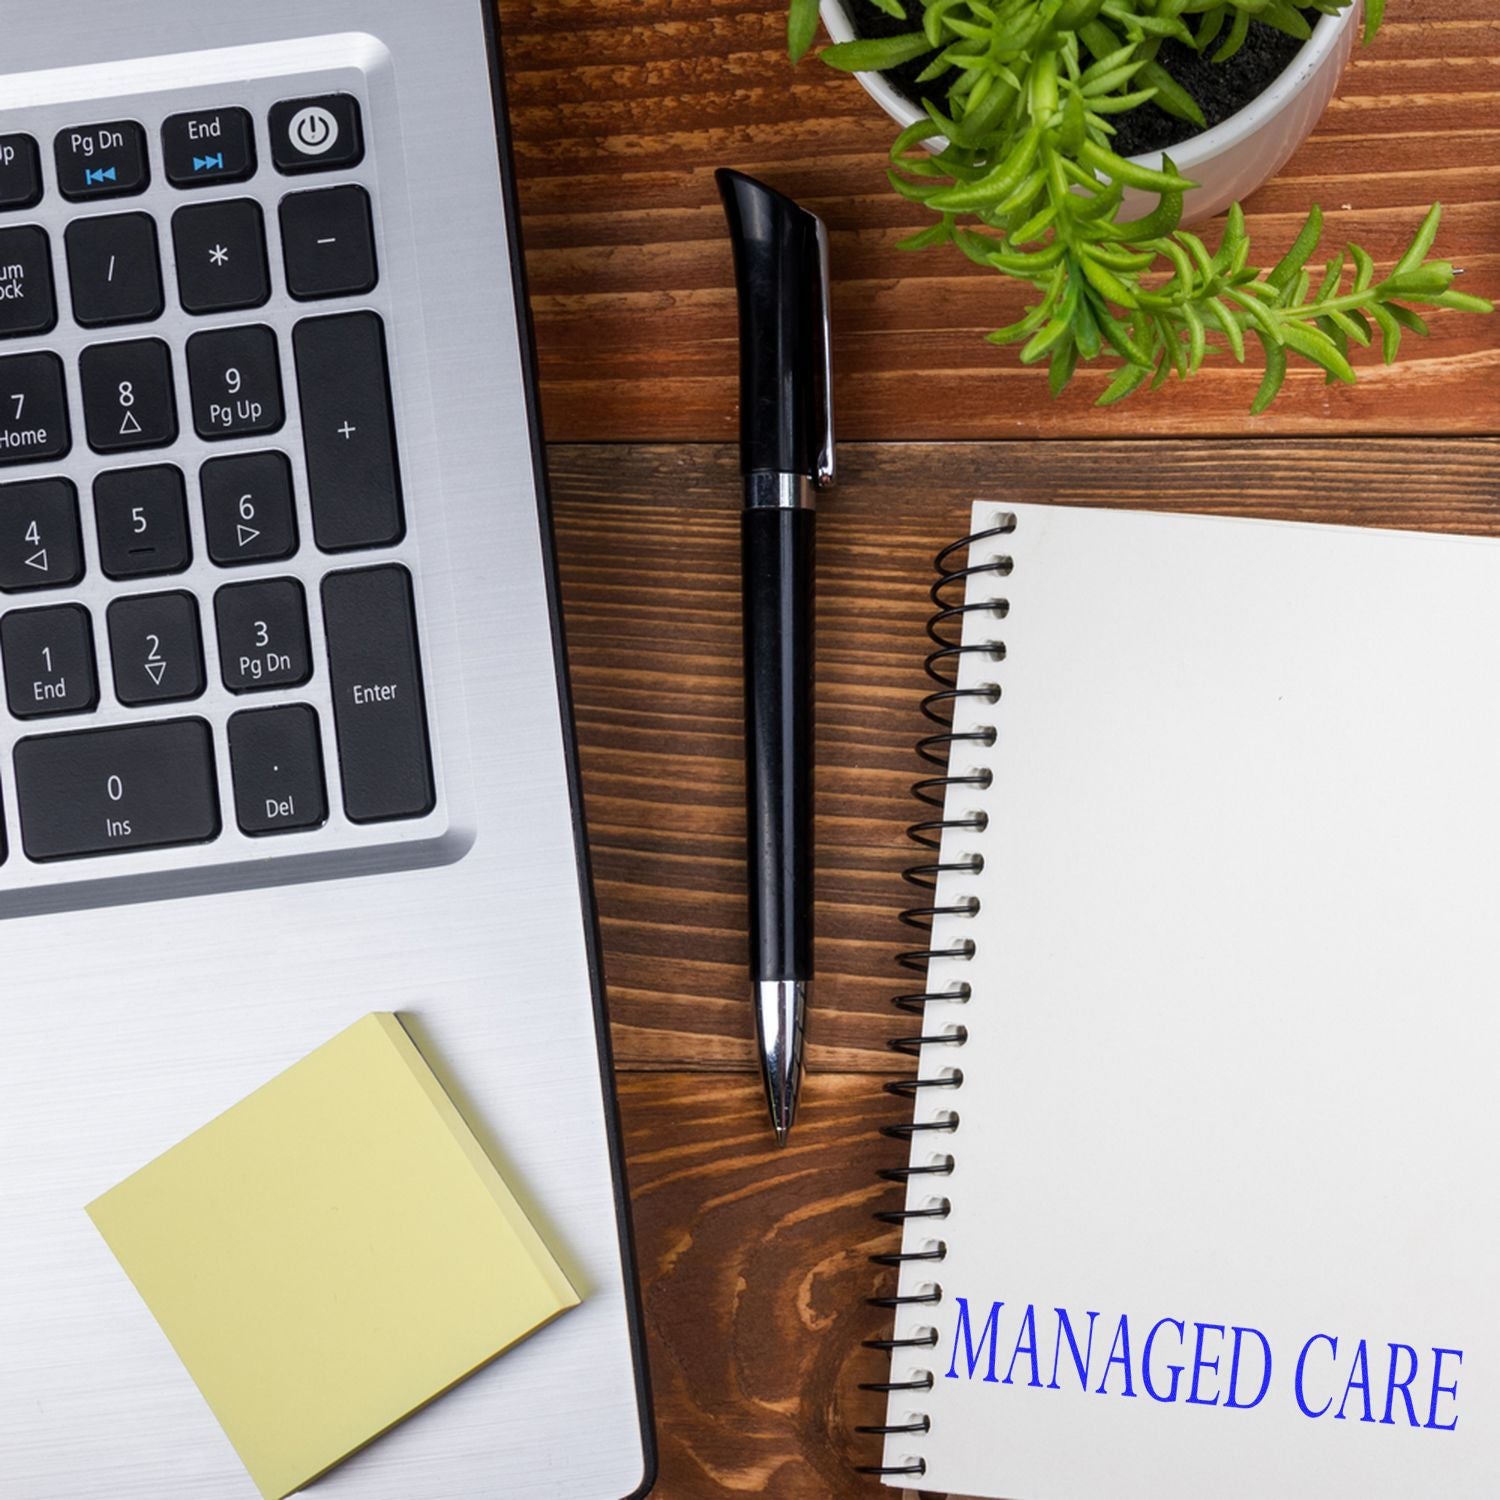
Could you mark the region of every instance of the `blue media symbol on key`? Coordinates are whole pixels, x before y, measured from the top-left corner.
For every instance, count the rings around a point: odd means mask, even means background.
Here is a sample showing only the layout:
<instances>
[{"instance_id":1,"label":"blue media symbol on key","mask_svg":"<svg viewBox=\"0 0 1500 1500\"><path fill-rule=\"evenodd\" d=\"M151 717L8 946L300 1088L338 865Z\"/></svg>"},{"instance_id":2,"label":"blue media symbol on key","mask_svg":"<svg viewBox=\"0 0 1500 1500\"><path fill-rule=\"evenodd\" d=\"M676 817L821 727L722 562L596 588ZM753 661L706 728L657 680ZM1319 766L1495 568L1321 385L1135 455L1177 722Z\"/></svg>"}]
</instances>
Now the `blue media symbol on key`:
<instances>
[{"instance_id":1,"label":"blue media symbol on key","mask_svg":"<svg viewBox=\"0 0 1500 1500\"><path fill-rule=\"evenodd\" d=\"M208 157L194 157L194 171L198 172L215 169L223 170L224 160L222 152Z\"/></svg>"},{"instance_id":2,"label":"blue media symbol on key","mask_svg":"<svg viewBox=\"0 0 1500 1500\"><path fill-rule=\"evenodd\" d=\"M117 169L113 166L105 169L86 169L85 176L85 185L99 185L104 183L117 181Z\"/></svg>"}]
</instances>

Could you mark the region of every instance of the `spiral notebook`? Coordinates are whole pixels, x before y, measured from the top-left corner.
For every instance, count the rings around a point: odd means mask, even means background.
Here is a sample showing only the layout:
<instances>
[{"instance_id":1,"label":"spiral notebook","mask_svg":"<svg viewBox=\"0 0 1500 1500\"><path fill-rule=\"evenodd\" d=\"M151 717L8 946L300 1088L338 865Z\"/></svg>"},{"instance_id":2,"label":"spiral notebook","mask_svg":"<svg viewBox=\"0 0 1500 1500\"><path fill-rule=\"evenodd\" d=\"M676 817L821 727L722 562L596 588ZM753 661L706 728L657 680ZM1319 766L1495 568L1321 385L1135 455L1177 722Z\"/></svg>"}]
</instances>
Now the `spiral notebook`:
<instances>
[{"instance_id":1,"label":"spiral notebook","mask_svg":"<svg viewBox=\"0 0 1500 1500\"><path fill-rule=\"evenodd\" d=\"M939 765L918 792L940 803L932 892L925 993L903 998L922 1020L883 1467L888 1484L1009 1500L1473 1500L1493 1496L1500 1467L1500 1207L1500 541L1201 517L994 504L975 507L973 538L944 554L939 631L962 632L931 664L958 692L928 702L954 721L923 747Z\"/></svg>"}]
</instances>

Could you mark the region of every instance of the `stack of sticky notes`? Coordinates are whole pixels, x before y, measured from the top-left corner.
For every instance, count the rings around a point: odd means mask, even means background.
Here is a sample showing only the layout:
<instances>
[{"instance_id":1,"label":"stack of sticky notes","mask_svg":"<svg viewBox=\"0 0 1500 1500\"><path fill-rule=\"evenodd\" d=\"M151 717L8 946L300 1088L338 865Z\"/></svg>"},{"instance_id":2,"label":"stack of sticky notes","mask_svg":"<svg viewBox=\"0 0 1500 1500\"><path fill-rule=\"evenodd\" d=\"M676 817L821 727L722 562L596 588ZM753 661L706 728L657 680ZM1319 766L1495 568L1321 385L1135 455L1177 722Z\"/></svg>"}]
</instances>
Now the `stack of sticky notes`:
<instances>
[{"instance_id":1,"label":"stack of sticky notes","mask_svg":"<svg viewBox=\"0 0 1500 1500\"><path fill-rule=\"evenodd\" d=\"M265 1497L282 1500L576 1302L577 1295L396 1016L376 1013L359 1021L91 1204L87 1210L177 1352Z\"/></svg>"}]
</instances>

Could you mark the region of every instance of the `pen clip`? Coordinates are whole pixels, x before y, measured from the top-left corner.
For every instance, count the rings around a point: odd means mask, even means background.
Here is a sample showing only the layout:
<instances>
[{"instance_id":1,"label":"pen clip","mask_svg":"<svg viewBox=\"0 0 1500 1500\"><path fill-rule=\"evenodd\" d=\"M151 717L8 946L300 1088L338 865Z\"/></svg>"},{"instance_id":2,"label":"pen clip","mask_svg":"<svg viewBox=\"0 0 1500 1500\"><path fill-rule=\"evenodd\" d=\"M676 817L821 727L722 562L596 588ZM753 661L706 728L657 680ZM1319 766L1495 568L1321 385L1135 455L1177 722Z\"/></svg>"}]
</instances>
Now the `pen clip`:
<instances>
[{"instance_id":1,"label":"pen clip","mask_svg":"<svg viewBox=\"0 0 1500 1500\"><path fill-rule=\"evenodd\" d=\"M813 478L816 488L828 488L836 481L836 458L832 372L832 328L830 286L830 255L828 231L821 218L815 218L818 256L819 292L819 318L821 326L821 360L818 395L822 410L821 437Z\"/></svg>"}]
</instances>

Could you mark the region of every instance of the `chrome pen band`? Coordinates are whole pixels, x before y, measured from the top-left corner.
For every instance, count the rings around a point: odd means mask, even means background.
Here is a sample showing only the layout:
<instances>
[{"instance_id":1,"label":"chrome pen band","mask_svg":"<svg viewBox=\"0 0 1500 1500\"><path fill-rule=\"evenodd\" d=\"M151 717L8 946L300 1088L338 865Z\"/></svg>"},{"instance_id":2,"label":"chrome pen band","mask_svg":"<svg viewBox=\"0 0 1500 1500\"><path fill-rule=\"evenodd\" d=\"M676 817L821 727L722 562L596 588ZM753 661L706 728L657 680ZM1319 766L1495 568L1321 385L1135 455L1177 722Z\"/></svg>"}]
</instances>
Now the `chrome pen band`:
<instances>
[{"instance_id":1,"label":"chrome pen band","mask_svg":"<svg viewBox=\"0 0 1500 1500\"><path fill-rule=\"evenodd\" d=\"M804 1057L804 1032L808 985L802 980L755 981L753 986L757 1031L760 1042L764 1083L773 1125L779 1144L785 1145L796 1111L802 1077Z\"/></svg>"},{"instance_id":2,"label":"chrome pen band","mask_svg":"<svg viewBox=\"0 0 1500 1500\"><path fill-rule=\"evenodd\" d=\"M803 475L758 471L745 475L745 495L744 504L746 509L815 509L816 488L812 479Z\"/></svg>"}]
</instances>

